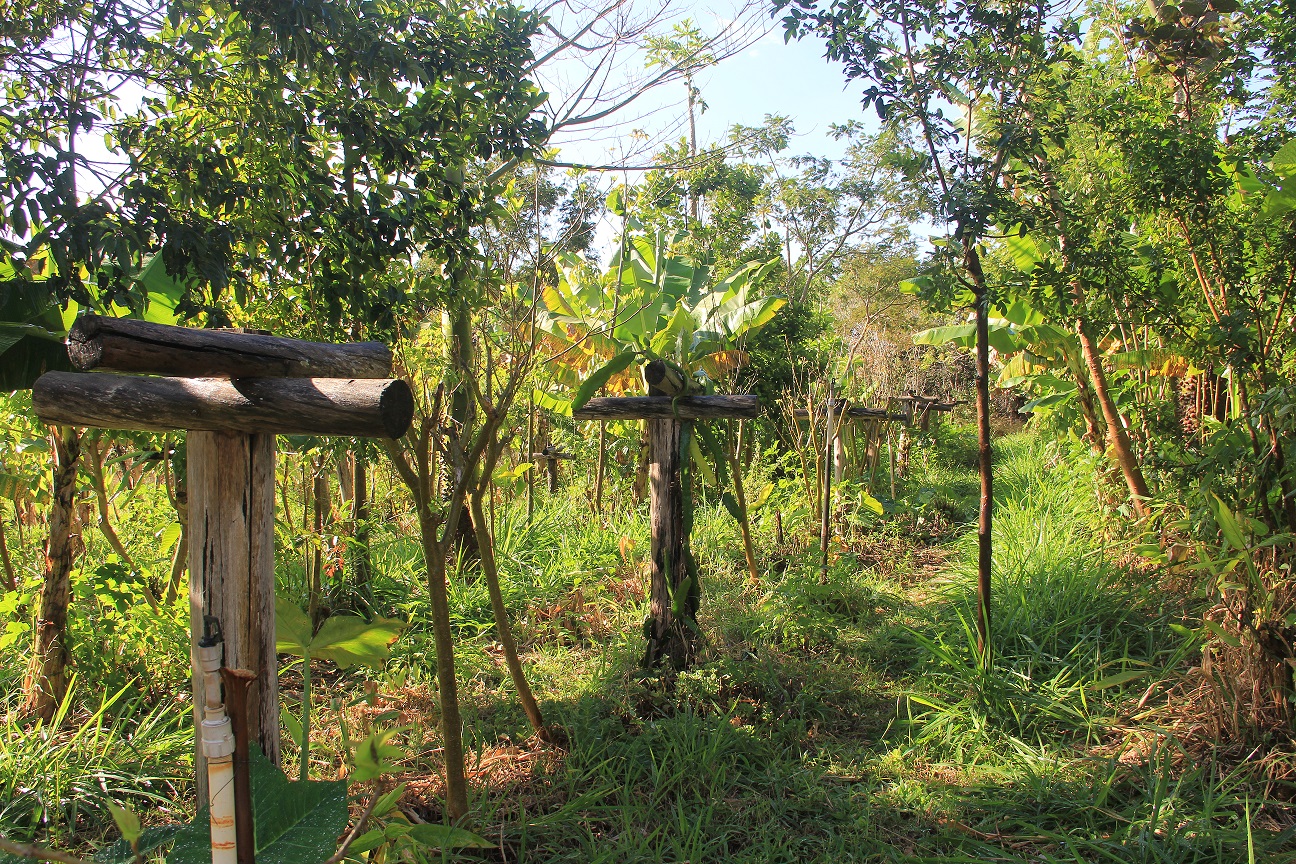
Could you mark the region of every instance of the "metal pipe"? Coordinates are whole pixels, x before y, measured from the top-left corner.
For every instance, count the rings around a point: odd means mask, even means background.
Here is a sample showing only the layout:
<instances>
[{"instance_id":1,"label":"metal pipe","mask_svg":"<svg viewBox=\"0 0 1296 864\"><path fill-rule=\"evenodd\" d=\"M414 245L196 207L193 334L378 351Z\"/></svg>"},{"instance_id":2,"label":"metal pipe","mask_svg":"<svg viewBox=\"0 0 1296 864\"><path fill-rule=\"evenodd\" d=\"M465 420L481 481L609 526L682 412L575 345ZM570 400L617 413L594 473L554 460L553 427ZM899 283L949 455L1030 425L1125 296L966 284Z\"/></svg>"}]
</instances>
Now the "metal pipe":
<instances>
[{"instance_id":1,"label":"metal pipe","mask_svg":"<svg viewBox=\"0 0 1296 864\"><path fill-rule=\"evenodd\" d=\"M255 864L255 853L249 754L248 693L257 676L249 670L222 668L220 673L225 685L234 732L233 784L235 827L237 842L237 864Z\"/></svg>"},{"instance_id":2,"label":"metal pipe","mask_svg":"<svg viewBox=\"0 0 1296 864\"><path fill-rule=\"evenodd\" d=\"M199 663L202 671L204 690L204 714L200 731L201 744L207 763L212 864L237 864L237 842L235 816L233 757L235 742L222 697L220 670L223 660L223 637L218 620L212 616L205 616L203 636L198 643Z\"/></svg>"}]
</instances>

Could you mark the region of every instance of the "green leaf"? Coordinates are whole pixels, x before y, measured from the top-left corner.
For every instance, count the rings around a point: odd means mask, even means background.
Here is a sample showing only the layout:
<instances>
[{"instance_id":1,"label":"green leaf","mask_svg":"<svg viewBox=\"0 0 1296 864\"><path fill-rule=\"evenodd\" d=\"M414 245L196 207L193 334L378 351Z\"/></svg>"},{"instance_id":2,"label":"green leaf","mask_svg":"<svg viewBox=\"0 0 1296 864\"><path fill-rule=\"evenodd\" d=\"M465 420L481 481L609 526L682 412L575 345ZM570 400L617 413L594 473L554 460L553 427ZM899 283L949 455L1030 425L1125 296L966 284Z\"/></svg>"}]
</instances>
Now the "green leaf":
<instances>
[{"instance_id":1,"label":"green leaf","mask_svg":"<svg viewBox=\"0 0 1296 864\"><path fill-rule=\"evenodd\" d=\"M395 641L406 626L405 622L395 619L376 618L370 623L360 616L336 615L326 619L310 643L309 652L311 657L330 660L344 670L357 663L379 669L389 656L390 645Z\"/></svg>"},{"instance_id":2,"label":"green leaf","mask_svg":"<svg viewBox=\"0 0 1296 864\"><path fill-rule=\"evenodd\" d=\"M402 796L408 784L403 782L393 789L381 796L375 804L373 811L373 817L381 817L392 811Z\"/></svg>"},{"instance_id":3,"label":"green leaf","mask_svg":"<svg viewBox=\"0 0 1296 864\"><path fill-rule=\"evenodd\" d=\"M773 483L767 483L760 491L752 502L749 502L748 508L749 512L754 512L765 506L770 499L775 487Z\"/></svg>"},{"instance_id":4,"label":"green leaf","mask_svg":"<svg viewBox=\"0 0 1296 864\"><path fill-rule=\"evenodd\" d=\"M1292 139L1282 146L1273 157L1270 164L1271 169L1280 177L1285 179L1296 176L1296 139Z\"/></svg>"},{"instance_id":5,"label":"green leaf","mask_svg":"<svg viewBox=\"0 0 1296 864\"><path fill-rule=\"evenodd\" d=\"M444 849L469 848L495 848L495 844L465 829L437 824L415 824L404 835L411 840L429 848Z\"/></svg>"},{"instance_id":6,"label":"green leaf","mask_svg":"<svg viewBox=\"0 0 1296 864\"><path fill-rule=\"evenodd\" d=\"M877 499L872 496L866 491L861 491L859 500L860 504L877 515L882 516L885 512L883 504Z\"/></svg>"},{"instance_id":7,"label":"green leaf","mask_svg":"<svg viewBox=\"0 0 1296 864\"><path fill-rule=\"evenodd\" d=\"M172 841L180 831L190 826L179 824L171 824L147 828L141 832L133 847L125 838L98 850L91 860L99 864L130 864L139 856L145 856L149 853ZM209 847L207 861L210 862L210 849Z\"/></svg>"},{"instance_id":8,"label":"green leaf","mask_svg":"<svg viewBox=\"0 0 1296 864\"><path fill-rule=\"evenodd\" d=\"M572 399L571 406L573 412L583 407L610 380L612 376L624 370L632 364L638 355L632 351L626 351L611 358L598 369L593 372L583 381Z\"/></svg>"},{"instance_id":9,"label":"green leaf","mask_svg":"<svg viewBox=\"0 0 1296 864\"><path fill-rule=\"evenodd\" d=\"M971 348L975 346L976 332L976 324L964 324L932 328L915 334L913 338L914 343L918 345L941 345L950 342L961 348Z\"/></svg>"},{"instance_id":10,"label":"green leaf","mask_svg":"<svg viewBox=\"0 0 1296 864\"><path fill-rule=\"evenodd\" d=\"M694 334L697 328L697 322L691 313L683 304L678 304L666 326L653 335L650 344L653 354L659 357L670 357L680 362L686 361L688 352L692 345Z\"/></svg>"},{"instance_id":11,"label":"green leaf","mask_svg":"<svg viewBox=\"0 0 1296 864\"><path fill-rule=\"evenodd\" d=\"M364 782L385 774L400 770L400 761L406 757L404 751L389 742L399 729L385 729L372 733L363 741L358 743L352 755L353 769L349 780L355 783ZM394 798L388 808L395 802Z\"/></svg>"},{"instance_id":12,"label":"green leaf","mask_svg":"<svg viewBox=\"0 0 1296 864\"><path fill-rule=\"evenodd\" d=\"M1237 551L1246 551L1248 545L1233 511L1216 495L1212 493L1215 514L1216 520L1226 541Z\"/></svg>"},{"instance_id":13,"label":"green leaf","mask_svg":"<svg viewBox=\"0 0 1296 864\"><path fill-rule=\"evenodd\" d=\"M307 615L293 602L277 596L275 605L276 615L276 652L301 657L307 656L312 639L313 628Z\"/></svg>"},{"instance_id":14,"label":"green leaf","mask_svg":"<svg viewBox=\"0 0 1296 864\"><path fill-rule=\"evenodd\" d=\"M1151 673L1152 669L1143 669L1139 670L1128 670L1103 678L1086 688L1094 691L1117 687L1146 676Z\"/></svg>"},{"instance_id":15,"label":"green leaf","mask_svg":"<svg viewBox=\"0 0 1296 864\"><path fill-rule=\"evenodd\" d=\"M280 714L281 718L292 741L300 748L302 744L303 737L302 732L303 728L300 719L289 712L285 711Z\"/></svg>"},{"instance_id":16,"label":"green leaf","mask_svg":"<svg viewBox=\"0 0 1296 864\"><path fill-rule=\"evenodd\" d=\"M721 497L722 503L731 516L737 521L742 522L742 512L734 495L729 491L725 491Z\"/></svg>"},{"instance_id":17,"label":"green leaf","mask_svg":"<svg viewBox=\"0 0 1296 864\"><path fill-rule=\"evenodd\" d=\"M141 838L142 828L138 816L131 810L110 801L107 805L113 819L124 840L132 845Z\"/></svg>"},{"instance_id":18,"label":"green leaf","mask_svg":"<svg viewBox=\"0 0 1296 864\"><path fill-rule=\"evenodd\" d=\"M1234 648L1242 647L1240 638L1228 632L1219 624L1213 621L1207 619L1202 622L1204 627L1226 644Z\"/></svg>"},{"instance_id":19,"label":"green leaf","mask_svg":"<svg viewBox=\"0 0 1296 864\"><path fill-rule=\"evenodd\" d=\"M375 849L388 841L387 833L381 828L370 830L359 836L348 849L348 857L357 856Z\"/></svg>"},{"instance_id":20,"label":"green leaf","mask_svg":"<svg viewBox=\"0 0 1296 864\"><path fill-rule=\"evenodd\" d=\"M337 839L346 828L348 821L345 781L290 781L253 745L250 756L254 819L255 855L258 864L321 864L337 850ZM209 813L202 807L193 823L177 832L174 845L167 859L168 864L211 864Z\"/></svg>"}]
</instances>

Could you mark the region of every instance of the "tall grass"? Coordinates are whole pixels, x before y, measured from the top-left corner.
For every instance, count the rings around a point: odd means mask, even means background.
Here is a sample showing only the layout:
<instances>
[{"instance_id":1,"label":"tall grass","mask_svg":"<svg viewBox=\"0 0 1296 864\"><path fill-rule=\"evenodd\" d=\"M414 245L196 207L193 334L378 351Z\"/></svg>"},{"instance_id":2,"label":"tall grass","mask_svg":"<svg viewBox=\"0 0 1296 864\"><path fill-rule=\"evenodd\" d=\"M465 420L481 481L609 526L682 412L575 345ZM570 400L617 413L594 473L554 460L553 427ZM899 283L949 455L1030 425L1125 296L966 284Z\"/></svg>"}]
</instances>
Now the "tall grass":
<instances>
[{"instance_id":1,"label":"tall grass","mask_svg":"<svg viewBox=\"0 0 1296 864\"><path fill-rule=\"evenodd\" d=\"M1188 647L1144 580L1119 566L1116 549L1104 538L1089 466L1051 458L1034 436L1018 436L997 442L991 621L992 661L985 667L977 653L974 621L975 535L968 533L958 543L959 562L940 586L942 602L933 605L928 625L913 630L913 638L928 655L919 670L923 686L909 698L915 712L917 741L937 756L974 763L1012 752L1040 752L1059 741L1094 743L1129 687L1147 687L1146 678L1162 675L1181 660Z\"/></svg>"},{"instance_id":2,"label":"tall grass","mask_svg":"<svg viewBox=\"0 0 1296 864\"><path fill-rule=\"evenodd\" d=\"M80 717L73 714L80 695L75 680L52 722L23 725L16 710L10 710L0 730L0 831L12 838L51 839L67 845L100 836L113 823L107 805L112 802L178 819L183 818L184 797L191 780L194 742L187 700L175 700L149 707L142 696L131 696L132 685L101 697L97 706Z\"/></svg>"}]
</instances>

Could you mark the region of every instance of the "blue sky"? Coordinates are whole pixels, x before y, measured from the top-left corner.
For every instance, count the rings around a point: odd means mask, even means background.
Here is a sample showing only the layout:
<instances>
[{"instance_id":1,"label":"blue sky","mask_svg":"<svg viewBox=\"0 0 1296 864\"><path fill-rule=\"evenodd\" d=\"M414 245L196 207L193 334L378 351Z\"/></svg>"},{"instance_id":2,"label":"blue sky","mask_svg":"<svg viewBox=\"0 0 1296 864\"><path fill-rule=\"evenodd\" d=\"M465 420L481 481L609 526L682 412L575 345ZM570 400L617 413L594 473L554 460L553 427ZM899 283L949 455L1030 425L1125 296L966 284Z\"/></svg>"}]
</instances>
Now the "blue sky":
<instances>
[{"instance_id":1,"label":"blue sky","mask_svg":"<svg viewBox=\"0 0 1296 864\"><path fill-rule=\"evenodd\" d=\"M845 145L830 138L829 125L853 119L871 120L860 109L861 85L847 82L839 65L823 58L823 43L815 37L784 44L782 26L774 26L774 30L740 53L698 73L697 82L708 108L698 118L699 146L722 139L733 124L760 125L767 114L781 114L792 119L797 133L789 148L788 155L810 154L840 158ZM655 138L672 129L676 138L684 134L686 92L683 82L671 82L643 96L632 108L626 110L613 130L602 130L593 141L578 132L561 145L563 160L601 164L617 160L612 149L619 138L638 128Z\"/></svg>"}]
</instances>

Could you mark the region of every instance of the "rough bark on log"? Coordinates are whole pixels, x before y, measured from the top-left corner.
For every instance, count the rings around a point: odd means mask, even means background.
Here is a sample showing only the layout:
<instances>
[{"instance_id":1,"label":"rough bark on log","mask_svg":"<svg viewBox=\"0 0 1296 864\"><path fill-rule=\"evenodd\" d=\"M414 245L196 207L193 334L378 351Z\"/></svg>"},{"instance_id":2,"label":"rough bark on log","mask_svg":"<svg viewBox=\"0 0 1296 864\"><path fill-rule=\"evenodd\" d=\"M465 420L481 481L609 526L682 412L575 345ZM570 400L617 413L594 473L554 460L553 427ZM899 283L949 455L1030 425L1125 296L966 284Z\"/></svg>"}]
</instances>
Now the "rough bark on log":
<instances>
[{"instance_id":1,"label":"rough bark on log","mask_svg":"<svg viewBox=\"0 0 1296 864\"><path fill-rule=\"evenodd\" d=\"M145 377L106 374L48 372L35 382L32 395L34 411L43 421L113 429L167 431L176 429L277 434L305 434L387 438L398 438L405 432L413 416L413 397L408 384L398 379L245 378L236 380Z\"/></svg>"},{"instance_id":2,"label":"rough bark on log","mask_svg":"<svg viewBox=\"0 0 1296 864\"><path fill-rule=\"evenodd\" d=\"M77 464L80 454L79 430L64 428L51 431L55 453L53 495L49 520L49 537L45 552L44 574L26 686L25 713L50 721L66 695L68 684L68 658L67 632L68 610L71 596L70 575L79 539L72 534L73 500L76 488Z\"/></svg>"},{"instance_id":3,"label":"rough bark on log","mask_svg":"<svg viewBox=\"0 0 1296 864\"><path fill-rule=\"evenodd\" d=\"M391 376L392 356L388 346L375 342L340 344L321 343L254 333L189 328L87 314L77 319L67 336L68 355L75 367L82 370L98 369L186 377L386 378Z\"/></svg>"},{"instance_id":4,"label":"rough bark on log","mask_svg":"<svg viewBox=\"0 0 1296 864\"><path fill-rule=\"evenodd\" d=\"M279 763L279 710L275 634L274 520L275 436L196 431L188 436L187 470L190 564L191 650L203 633L204 616L214 616L219 622L224 640L224 666L253 671L258 677L249 694L249 732L272 762ZM196 761L200 805L205 800L206 761L199 751ZM201 670L194 669L194 709L203 705Z\"/></svg>"},{"instance_id":5,"label":"rough bark on log","mask_svg":"<svg viewBox=\"0 0 1296 864\"><path fill-rule=\"evenodd\" d=\"M698 606L698 586L690 584L686 558L688 538L685 534L683 516L685 490L682 485L680 442L684 423L674 420L654 419L648 421L650 464L649 474L651 539L650 618L646 626L648 642L644 666L653 667L667 659L675 669L688 668L696 652L696 617Z\"/></svg>"},{"instance_id":6,"label":"rough bark on log","mask_svg":"<svg viewBox=\"0 0 1296 864\"><path fill-rule=\"evenodd\" d=\"M677 399L667 396L603 397L590 399L583 408L572 413L575 420L648 419L684 420L722 418L755 418L759 412L759 402L756 395L738 395L692 396Z\"/></svg>"}]
</instances>

